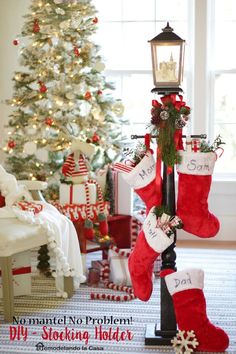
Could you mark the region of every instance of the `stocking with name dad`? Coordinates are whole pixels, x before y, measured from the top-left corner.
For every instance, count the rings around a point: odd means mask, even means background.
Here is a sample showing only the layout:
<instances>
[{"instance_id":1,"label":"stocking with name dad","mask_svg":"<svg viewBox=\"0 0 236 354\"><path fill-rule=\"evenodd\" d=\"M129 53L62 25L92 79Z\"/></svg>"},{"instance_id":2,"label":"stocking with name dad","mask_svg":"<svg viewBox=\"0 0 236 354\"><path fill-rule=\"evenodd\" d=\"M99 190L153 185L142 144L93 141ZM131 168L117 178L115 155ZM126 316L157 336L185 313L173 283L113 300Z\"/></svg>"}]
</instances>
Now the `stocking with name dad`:
<instances>
[{"instance_id":1,"label":"stocking with name dad","mask_svg":"<svg viewBox=\"0 0 236 354\"><path fill-rule=\"evenodd\" d=\"M207 316L205 296L203 292L204 282L204 272L200 269L187 269L182 271L174 272L165 276L164 271L160 274L165 277L165 281L169 292L172 297L178 327L180 331L194 331L196 337L198 342L197 351L206 352L224 352L227 348L229 344L229 339L227 334L220 328L213 325L209 320Z\"/></svg>"}]
</instances>

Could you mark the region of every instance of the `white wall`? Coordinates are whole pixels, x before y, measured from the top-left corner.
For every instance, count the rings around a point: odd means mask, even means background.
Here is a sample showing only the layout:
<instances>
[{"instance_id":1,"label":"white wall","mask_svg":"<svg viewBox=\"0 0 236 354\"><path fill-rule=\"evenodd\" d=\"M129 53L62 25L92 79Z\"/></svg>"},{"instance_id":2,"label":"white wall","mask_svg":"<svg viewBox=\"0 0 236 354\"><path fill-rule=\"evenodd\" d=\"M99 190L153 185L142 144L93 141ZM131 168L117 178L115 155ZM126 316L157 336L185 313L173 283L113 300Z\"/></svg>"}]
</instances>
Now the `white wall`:
<instances>
[{"instance_id":1,"label":"white wall","mask_svg":"<svg viewBox=\"0 0 236 354\"><path fill-rule=\"evenodd\" d=\"M2 142L4 131L4 124L7 122L9 114L11 110L3 101L12 97L12 78L15 70L19 70L18 58L20 47L12 45L12 41L19 35L21 31L22 25L24 22L23 15L27 13L28 7L31 1L29 0L0 0L0 147L2 147ZM0 155L0 162L3 157L2 152Z\"/></svg>"}]
</instances>

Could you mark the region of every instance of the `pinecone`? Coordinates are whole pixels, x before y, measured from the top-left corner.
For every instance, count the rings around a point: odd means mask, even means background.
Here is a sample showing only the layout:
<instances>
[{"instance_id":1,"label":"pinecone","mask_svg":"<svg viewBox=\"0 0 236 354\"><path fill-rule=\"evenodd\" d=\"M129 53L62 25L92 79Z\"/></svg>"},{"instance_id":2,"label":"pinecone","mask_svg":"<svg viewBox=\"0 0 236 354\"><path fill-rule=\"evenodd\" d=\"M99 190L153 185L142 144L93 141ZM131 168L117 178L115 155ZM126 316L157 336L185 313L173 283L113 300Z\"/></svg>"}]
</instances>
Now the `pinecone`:
<instances>
[{"instance_id":1,"label":"pinecone","mask_svg":"<svg viewBox=\"0 0 236 354\"><path fill-rule=\"evenodd\" d=\"M161 120L159 115L157 116L158 115L153 115L151 118L151 124L158 126L159 125Z\"/></svg>"}]
</instances>

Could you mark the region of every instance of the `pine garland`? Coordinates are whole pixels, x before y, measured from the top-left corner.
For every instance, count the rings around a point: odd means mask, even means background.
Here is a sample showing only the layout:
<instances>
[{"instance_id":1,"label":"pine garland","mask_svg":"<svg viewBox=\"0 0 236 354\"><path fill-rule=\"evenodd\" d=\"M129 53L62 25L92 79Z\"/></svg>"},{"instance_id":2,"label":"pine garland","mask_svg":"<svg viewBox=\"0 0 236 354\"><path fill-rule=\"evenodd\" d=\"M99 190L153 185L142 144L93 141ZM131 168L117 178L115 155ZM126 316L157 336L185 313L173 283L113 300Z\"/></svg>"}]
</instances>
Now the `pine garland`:
<instances>
[{"instance_id":1,"label":"pine garland","mask_svg":"<svg viewBox=\"0 0 236 354\"><path fill-rule=\"evenodd\" d=\"M179 100L177 100L176 94L172 94L161 97L161 103L156 100L152 100L152 106L151 115L152 113L151 123L153 126L152 130L152 134L158 135L159 156L166 165L171 167L180 162L180 157L176 148L175 144L174 137L176 130L181 129L185 126L188 119L190 113L190 109L183 100L183 97L179 95Z\"/></svg>"}]
</instances>

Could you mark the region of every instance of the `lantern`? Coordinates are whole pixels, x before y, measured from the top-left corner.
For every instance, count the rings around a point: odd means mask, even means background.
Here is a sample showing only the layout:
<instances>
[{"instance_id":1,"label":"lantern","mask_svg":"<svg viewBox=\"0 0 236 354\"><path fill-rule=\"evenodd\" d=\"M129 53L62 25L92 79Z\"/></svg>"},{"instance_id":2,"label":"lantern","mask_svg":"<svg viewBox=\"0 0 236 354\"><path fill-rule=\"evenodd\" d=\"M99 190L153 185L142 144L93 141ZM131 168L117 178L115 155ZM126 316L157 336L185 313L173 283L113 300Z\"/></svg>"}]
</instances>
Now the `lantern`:
<instances>
[{"instance_id":1,"label":"lantern","mask_svg":"<svg viewBox=\"0 0 236 354\"><path fill-rule=\"evenodd\" d=\"M185 41L173 32L173 28L169 27L169 22L167 22L167 26L162 30L163 32L159 34L151 40L150 39L152 57L153 75L154 83L155 87L152 91L158 91L158 93L177 93L183 90L179 87L181 83L183 78L184 56L184 49Z\"/></svg>"}]
</instances>

